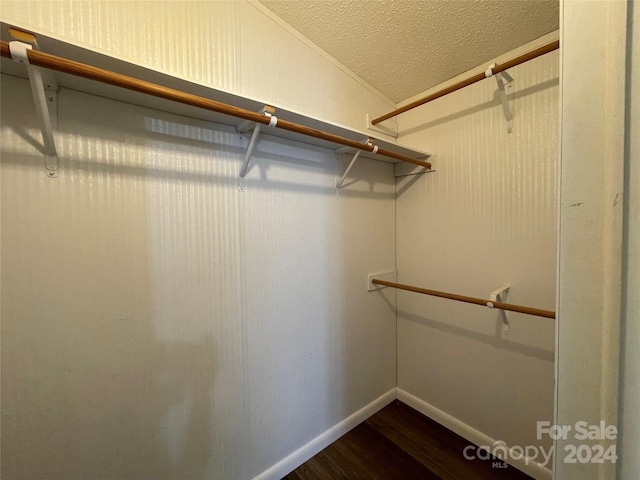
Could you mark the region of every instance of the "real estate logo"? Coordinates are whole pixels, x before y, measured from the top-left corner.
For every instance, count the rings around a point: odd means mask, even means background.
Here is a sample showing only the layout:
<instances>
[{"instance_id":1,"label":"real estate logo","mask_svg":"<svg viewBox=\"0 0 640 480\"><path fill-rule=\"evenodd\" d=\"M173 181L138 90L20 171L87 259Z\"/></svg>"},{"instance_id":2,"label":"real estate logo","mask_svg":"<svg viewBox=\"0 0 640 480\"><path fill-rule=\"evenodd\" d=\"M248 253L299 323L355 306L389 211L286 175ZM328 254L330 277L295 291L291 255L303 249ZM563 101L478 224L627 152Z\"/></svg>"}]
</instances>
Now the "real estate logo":
<instances>
[{"instance_id":1,"label":"real estate logo","mask_svg":"<svg viewBox=\"0 0 640 480\"><path fill-rule=\"evenodd\" d=\"M618 431L616 425L607 425L604 420L597 424L590 424L585 421L579 421L572 425L551 425L550 422L540 421L537 424L537 439L540 440L546 436L554 440L569 440L583 443L571 443L562 445L565 455L563 459L564 463L616 463L617 459L615 439L617 439ZM607 441L612 442L610 445L606 445ZM589 441L598 443L590 444Z\"/></svg>"},{"instance_id":2,"label":"real estate logo","mask_svg":"<svg viewBox=\"0 0 640 480\"><path fill-rule=\"evenodd\" d=\"M562 448L564 456L562 460L565 463L616 463L617 459L615 439L617 439L618 431L616 426L607 424L603 420L598 424L590 424L585 421L579 421L572 425L553 425L547 421L538 421L536 428L536 440L550 439L556 441L563 441ZM507 468L507 463L524 461L525 465L535 463L546 468L555 452L555 447L546 448L540 445L514 446L507 446L506 442L499 440L490 445L469 445L463 449L463 457L468 460L492 460L492 468Z\"/></svg>"}]
</instances>

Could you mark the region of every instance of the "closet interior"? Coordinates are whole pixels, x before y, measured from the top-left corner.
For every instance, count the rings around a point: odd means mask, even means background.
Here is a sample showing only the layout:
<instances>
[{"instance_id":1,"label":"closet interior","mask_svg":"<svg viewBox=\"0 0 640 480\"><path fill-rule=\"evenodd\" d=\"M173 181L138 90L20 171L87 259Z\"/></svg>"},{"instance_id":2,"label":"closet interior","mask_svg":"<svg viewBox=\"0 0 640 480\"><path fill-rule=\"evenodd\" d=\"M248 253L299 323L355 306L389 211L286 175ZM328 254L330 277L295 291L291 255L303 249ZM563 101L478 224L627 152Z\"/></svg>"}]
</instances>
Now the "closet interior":
<instances>
[{"instance_id":1,"label":"closet interior","mask_svg":"<svg viewBox=\"0 0 640 480\"><path fill-rule=\"evenodd\" d=\"M463 75L402 102L390 100L296 34L255 1L170 3L151 12L141 1L118 11L117 3L60 7L9 1L0 25L2 64L2 291L3 473L9 478L281 479L337 439L397 399L476 445L552 447L552 439L537 435L536 422L553 422L556 306L559 43L557 30L509 51ZM535 479L551 478L551 463L524 456L507 462ZM193 23L186 38L179 31L184 7Z\"/></svg>"}]
</instances>

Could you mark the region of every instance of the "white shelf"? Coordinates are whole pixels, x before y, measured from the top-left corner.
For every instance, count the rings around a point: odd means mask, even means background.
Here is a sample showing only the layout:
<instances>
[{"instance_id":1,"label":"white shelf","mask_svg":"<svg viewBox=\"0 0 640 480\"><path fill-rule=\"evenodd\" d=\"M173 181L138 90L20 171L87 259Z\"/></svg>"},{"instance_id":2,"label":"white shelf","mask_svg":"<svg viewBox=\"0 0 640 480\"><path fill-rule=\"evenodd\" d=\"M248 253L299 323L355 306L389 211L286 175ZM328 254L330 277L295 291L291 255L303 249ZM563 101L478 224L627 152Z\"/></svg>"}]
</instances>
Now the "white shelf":
<instances>
[{"instance_id":1,"label":"white shelf","mask_svg":"<svg viewBox=\"0 0 640 480\"><path fill-rule=\"evenodd\" d=\"M37 37L39 51L94 66L220 102L252 111L257 111L264 106L264 103L169 75L119 59L109 55L76 45L31 30ZM236 127L243 121L241 119L178 103L71 75L53 72L58 86L146 107ZM275 108L278 118L361 142L365 141L367 137L375 139L374 143L381 148L421 160L429 159L430 154L380 139L367 132L350 129L293 112L272 104ZM339 149L341 145L277 128L262 133L326 148ZM27 74L24 66L2 56L0 72L26 78ZM29 30L19 26L0 22L0 38L8 42L13 40L9 32L10 25L22 30ZM398 161L378 154L362 151L361 157L398 164Z\"/></svg>"}]
</instances>

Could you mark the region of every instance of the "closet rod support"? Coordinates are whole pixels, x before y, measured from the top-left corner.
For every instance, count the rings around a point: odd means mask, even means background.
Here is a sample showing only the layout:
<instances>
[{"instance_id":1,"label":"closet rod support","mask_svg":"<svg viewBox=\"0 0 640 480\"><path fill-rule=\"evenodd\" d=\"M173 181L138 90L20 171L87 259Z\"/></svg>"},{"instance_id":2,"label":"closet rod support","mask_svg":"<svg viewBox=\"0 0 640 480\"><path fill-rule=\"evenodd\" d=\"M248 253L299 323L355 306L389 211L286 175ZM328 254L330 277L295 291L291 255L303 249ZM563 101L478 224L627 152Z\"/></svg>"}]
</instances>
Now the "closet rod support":
<instances>
[{"instance_id":1,"label":"closet rod support","mask_svg":"<svg viewBox=\"0 0 640 480\"><path fill-rule=\"evenodd\" d=\"M397 282L397 270L393 269L394 270L387 270L375 273L369 274L367 278L367 289L369 292L381 289L386 288L386 285L379 284L374 282L374 280L383 280L389 282Z\"/></svg>"},{"instance_id":2,"label":"closet rod support","mask_svg":"<svg viewBox=\"0 0 640 480\"><path fill-rule=\"evenodd\" d=\"M357 150L345 171L341 178L339 180L336 185L336 189L338 189L342 188L342 186L349 172L357 160L360 155L362 151L363 150Z\"/></svg>"},{"instance_id":3,"label":"closet rod support","mask_svg":"<svg viewBox=\"0 0 640 480\"><path fill-rule=\"evenodd\" d=\"M244 178L246 176L251 158L255 149L256 144L261 131L261 124L256 124L251 136L248 147L246 151L242 167L239 174L240 178Z\"/></svg>"},{"instance_id":4,"label":"closet rod support","mask_svg":"<svg viewBox=\"0 0 640 480\"><path fill-rule=\"evenodd\" d=\"M504 285L491 292L489 296L490 301L487 306L492 309L495 303L508 303L508 293L511 285ZM504 335L508 334L510 326L506 312L506 310L499 310L499 315L502 321L502 331Z\"/></svg>"},{"instance_id":5,"label":"closet rod support","mask_svg":"<svg viewBox=\"0 0 640 480\"><path fill-rule=\"evenodd\" d=\"M495 290L490 293L490 301L493 302L499 302L504 301L504 298L508 292L510 288L510 285L504 285Z\"/></svg>"},{"instance_id":6,"label":"closet rod support","mask_svg":"<svg viewBox=\"0 0 640 480\"><path fill-rule=\"evenodd\" d=\"M32 49L32 45L18 41L13 41L8 44L12 60L26 66L32 94L43 138L44 153L46 157L45 161L45 165L49 177L55 177L59 166L58 157L53 133L53 129L49 107L49 101L54 102L57 97L52 93L49 100L45 91L45 87L41 70L37 67L31 65L28 56L27 51Z\"/></svg>"},{"instance_id":7,"label":"closet rod support","mask_svg":"<svg viewBox=\"0 0 640 480\"><path fill-rule=\"evenodd\" d=\"M511 133L513 126L513 114L508 101L507 90L512 90L514 79L505 70L496 74L495 75L499 95L503 111L507 124L507 133ZM492 72L496 65L494 64L488 68L485 74L488 76L493 76Z\"/></svg>"},{"instance_id":8,"label":"closet rod support","mask_svg":"<svg viewBox=\"0 0 640 480\"><path fill-rule=\"evenodd\" d=\"M262 127L262 124L247 120L237 126L237 132L244 133L252 129L253 129L251 137L245 155L239 175L240 179L240 189L243 190L242 179L244 179L248 171L249 165L260 135ZM267 105L258 111L271 119L267 126L274 127L277 123L277 117L274 116L275 108Z\"/></svg>"}]
</instances>

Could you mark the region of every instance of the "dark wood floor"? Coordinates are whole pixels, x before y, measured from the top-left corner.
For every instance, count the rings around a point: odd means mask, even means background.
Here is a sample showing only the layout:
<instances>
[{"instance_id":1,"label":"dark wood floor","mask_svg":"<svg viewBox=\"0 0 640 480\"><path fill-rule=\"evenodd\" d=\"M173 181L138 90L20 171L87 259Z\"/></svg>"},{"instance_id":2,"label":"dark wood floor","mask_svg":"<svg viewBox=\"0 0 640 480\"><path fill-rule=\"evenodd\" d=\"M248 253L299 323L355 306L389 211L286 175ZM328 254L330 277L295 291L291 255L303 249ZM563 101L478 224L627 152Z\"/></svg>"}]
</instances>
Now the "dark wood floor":
<instances>
[{"instance_id":1,"label":"dark wood floor","mask_svg":"<svg viewBox=\"0 0 640 480\"><path fill-rule=\"evenodd\" d=\"M349 432L288 475L283 480L365 479L370 480L439 480L491 480L495 479L532 480L529 476L497 459L491 460L466 460L462 452L470 442L397 400ZM503 467L496 469L496 463Z\"/></svg>"}]
</instances>

